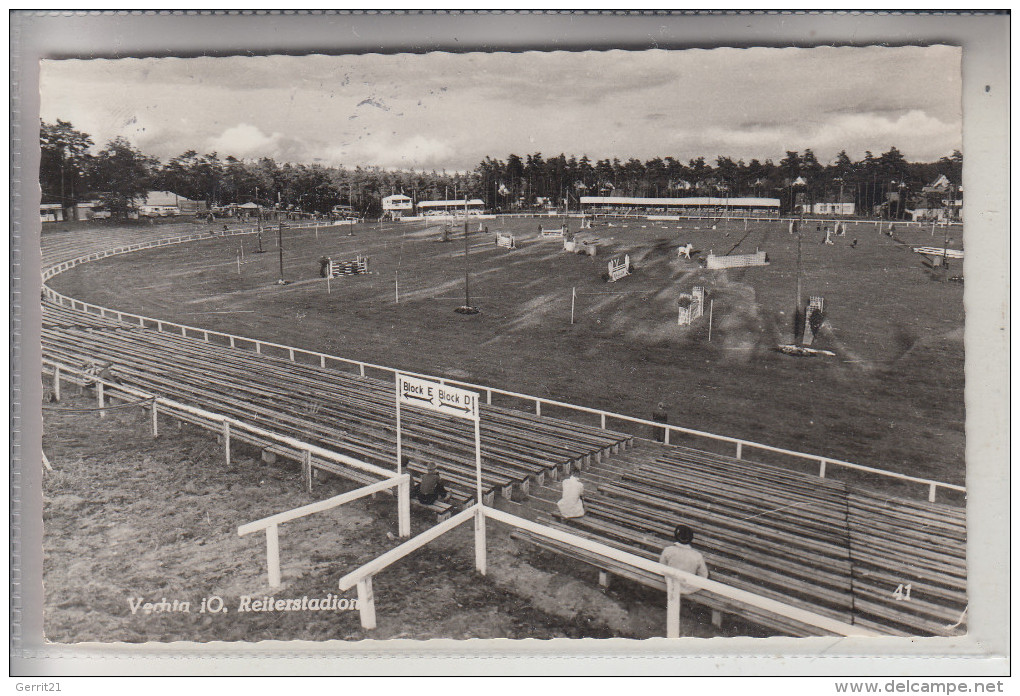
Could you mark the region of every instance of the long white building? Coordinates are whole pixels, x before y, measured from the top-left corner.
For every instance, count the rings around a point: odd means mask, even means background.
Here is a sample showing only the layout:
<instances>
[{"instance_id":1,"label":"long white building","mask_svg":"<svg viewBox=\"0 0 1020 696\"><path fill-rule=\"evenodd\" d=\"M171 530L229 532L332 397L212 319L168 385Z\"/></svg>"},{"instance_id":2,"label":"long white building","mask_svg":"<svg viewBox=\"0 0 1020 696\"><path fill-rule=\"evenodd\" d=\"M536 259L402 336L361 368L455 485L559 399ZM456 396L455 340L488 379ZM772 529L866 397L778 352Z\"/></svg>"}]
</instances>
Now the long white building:
<instances>
[{"instance_id":1,"label":"long white building","mask_svg":"<svg viewBox=\"0 0 1020 696\"><path fill-rule=\"evenodd\" d=\"M649 198L606 196L581 196L580 201L583 210L587 212L610 212L643 211L667 214L701 214L705 213L724 214L731 212L766 214L779 214L780 200L775 198L701 197L671 198Z\"/></svg>"}]
</instances>

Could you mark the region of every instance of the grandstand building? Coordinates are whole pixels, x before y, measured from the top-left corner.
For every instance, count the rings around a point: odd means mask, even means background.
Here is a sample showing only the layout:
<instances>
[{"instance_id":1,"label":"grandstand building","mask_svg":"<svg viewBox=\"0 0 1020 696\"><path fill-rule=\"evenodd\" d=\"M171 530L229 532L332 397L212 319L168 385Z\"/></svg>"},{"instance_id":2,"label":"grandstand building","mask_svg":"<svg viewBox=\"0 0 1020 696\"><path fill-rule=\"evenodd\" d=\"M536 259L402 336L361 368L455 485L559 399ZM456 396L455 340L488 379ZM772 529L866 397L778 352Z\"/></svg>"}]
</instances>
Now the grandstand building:
<instances>
[{"instance_id":1,"label":"grandstand building","mask_svg":"<svg viewBox=\"0 0 1020 696\"><path fill-rule=\"evenodd\" d=\"M724 217L750 215L779 217L780 200L771 198L733 198L711 197L661 198L618 197L614 196L583 196L580 200L583 212L589 214L623 214L646 215L699 216Z\"/></svg>"},{"instance_id":2,"label":"grandstand building","mask_svg":"<svg viewBox=\"0 0 1020 696\"><path fill-rule=\"evenodd\" d=\"M463 215L466 208L469 215L481 215L484 211L484 202L480 199L472 199L468 200L454 200L422 201L417 204L417 211L419 216L450 216Z\"/></svg>"}]
</instances>

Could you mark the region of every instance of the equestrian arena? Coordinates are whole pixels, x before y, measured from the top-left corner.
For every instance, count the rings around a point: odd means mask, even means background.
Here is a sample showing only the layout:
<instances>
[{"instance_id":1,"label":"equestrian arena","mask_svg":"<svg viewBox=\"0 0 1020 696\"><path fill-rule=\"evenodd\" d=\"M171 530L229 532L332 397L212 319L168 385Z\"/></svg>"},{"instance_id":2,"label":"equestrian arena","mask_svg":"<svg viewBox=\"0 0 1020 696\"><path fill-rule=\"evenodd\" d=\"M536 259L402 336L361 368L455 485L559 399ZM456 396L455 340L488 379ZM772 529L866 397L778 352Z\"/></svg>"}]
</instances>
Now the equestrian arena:
<instances>
[{"instance_id":1,"label":"equestrian arena","mask_svg":"<svg viewBox=\"0 0 1020 696\"><path fill-rule=\"evenodd\" d=\"M46 629L49 640L215 640L408 638L891 635L958 635L967 631L964 421L964 306L961 259L939 269L913 250L962 239L962 229L869 221L847 222L843 235L826 235L833 221L808 219L791 235L788 220L597 218L589 229L577 218L487 216L449 222L286 223L282 231L200 223L48 225L42 234ZM693 527L712 582L682 598L656 561L679 523ZM394 386L398 373L478 395L477 421L406 405L397 411ZM435 462L451 496L431 505L407 504L407 487ZM585 483L585 516L565 520L556 512L561 480L573 472ZM805 330L802 315L809 298L824 298L824 319ZM810 333L811 357L783 353L796 331ZM699 287L699 313L677 310ZM329 611L292 611L307 596ZM659 402L668 413L668 426L650 419Z\"/></svg>"}]
</instances>

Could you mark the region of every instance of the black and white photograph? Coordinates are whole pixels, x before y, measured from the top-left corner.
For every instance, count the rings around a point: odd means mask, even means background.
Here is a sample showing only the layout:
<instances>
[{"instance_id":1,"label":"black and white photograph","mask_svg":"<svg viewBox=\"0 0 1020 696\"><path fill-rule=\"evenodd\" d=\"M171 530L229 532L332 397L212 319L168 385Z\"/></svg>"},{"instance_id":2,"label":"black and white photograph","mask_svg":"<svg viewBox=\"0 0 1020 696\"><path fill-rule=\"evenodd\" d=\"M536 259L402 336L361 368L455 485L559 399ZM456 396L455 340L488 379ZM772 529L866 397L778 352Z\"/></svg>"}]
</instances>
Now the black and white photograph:
<instances>
[{"instance_id":1,"label":"black and white photograph","mask_svg":"<svg viewBox=\"0 0 1020 696\"><path fill-rule=\"evenodd\" d=\"M39 60L38 131L23 131L24 151L38 150L38 225L21 231L40 249L40 400L22 407L41 419L41 478L42 631L48 645L314 642L467 639L966 638L975 583L968 557L972 439L968 283L983 281L970 256L969 151L964 146L964 49L947 41L892 45L757 45L626 49L315 51L223 55L57 56ZM1006 455L990 466L1009 480Z\"/></svg>"}]
</instances>

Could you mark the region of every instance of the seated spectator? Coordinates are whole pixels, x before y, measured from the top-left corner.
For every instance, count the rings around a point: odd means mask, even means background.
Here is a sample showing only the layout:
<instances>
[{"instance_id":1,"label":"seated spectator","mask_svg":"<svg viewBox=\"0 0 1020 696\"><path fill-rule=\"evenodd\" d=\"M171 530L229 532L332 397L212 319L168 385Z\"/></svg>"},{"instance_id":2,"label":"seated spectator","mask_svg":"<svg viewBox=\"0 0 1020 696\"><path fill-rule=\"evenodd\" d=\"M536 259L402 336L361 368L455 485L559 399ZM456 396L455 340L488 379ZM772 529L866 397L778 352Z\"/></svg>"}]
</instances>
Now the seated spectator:
<instances>
[{"instance_id":1,"label":"seated spectator","mask_svg":"<svg viewBox=\"0 0 1020 696\"><path fill-rule=\"evenodd\" d=\"M662 551L659 562L663 564L708 579L708 571L702 554L691 546L694 536L693 530L685 525L678 525L674 531L675 543ZM699 591L698 589L681 581L681 594L688 594Z\"/></svg>"},{"instance_id":2,"label":"seated spectator","mask_svg":"<svg viewBox=\"0 0 1020 696\"><path fill-rule=\"evenodd\" d=\"M572 471L571 475L562 482L562 496L557 504L561 516L566 519L583 517L585 513L583 504L584 484L576 475L576 471Z\"/></svg>"},{"instance_id":3,"label":"seated spectator","mask_svg":"<svg viewBox=\"0 0 1020 696\"><path fill-rule=\"evenodd\" d=\"M448 499L449 495L434 462L430 462L427 466L427 473L423 475L419 483L413 485L411 495L424 505L432 505L438 500L443 500Z\"/></svg>"},{"instance_id":4,"label":"seated spectator","mask_svg":"<svg viewBox=\"0 0 1020 696\"><path fill-rule=\"evenodd\" d=\"M668 415L665 404L660 402L657 407L656 411L652 415L652 421L665 424L668 423ZM653 435L655 440L659 442L664 442L665 438L666 428L653 427Z\"/></svg>"}]
</instances>

